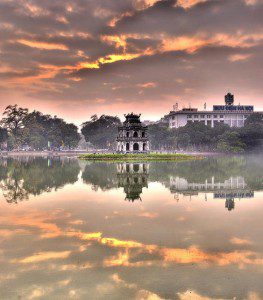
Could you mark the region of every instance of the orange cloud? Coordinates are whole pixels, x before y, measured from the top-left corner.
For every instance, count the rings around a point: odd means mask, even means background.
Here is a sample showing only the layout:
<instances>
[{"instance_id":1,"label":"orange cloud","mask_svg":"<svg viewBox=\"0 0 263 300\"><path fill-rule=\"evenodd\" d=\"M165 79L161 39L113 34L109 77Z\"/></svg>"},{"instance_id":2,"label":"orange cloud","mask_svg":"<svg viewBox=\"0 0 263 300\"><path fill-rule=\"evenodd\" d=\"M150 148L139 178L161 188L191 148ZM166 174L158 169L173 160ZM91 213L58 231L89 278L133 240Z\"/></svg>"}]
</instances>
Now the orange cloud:
<instances>
[{"instance_id":1,"label":"orange cloud","mask_svg":"<svg viewBox=\"0 0 263 300\"><path fill-rule=\"evenodd\" d=\"M18 263L26 264L29 263L35 263L49 260L58 259L63 259L67 258L70 254L72 252L68 251L63 251L61 252L40 252L35 254L31 256L26 257L22 259L14 260L11 262Z\"/></svg>"},{"instance_id":2,"label":"orange cloud","mask_svg":"<svg viewBox=\"0 0 263 300\"><path fill-rule=\"evenodd\" d=\"M178 51L186 51L189 53L191 53L204 46L208 45L210 42L209 40L203 39L199 37L192 37L183 36L179 37L168 37L163 39L161 48L161 52Z\"/></svg>"},{"instance_id":3,"label":"orange cloud","mask_svg":"<svg viewBox=\"0 0 263 300\"><path fill-rule=\"evenodd\" d=\"M126 37L122 35L118 36L119 35L103 35L105 36L101 36L101 40L111 45L115 45L117 49L121 47L125 50L127 45L126 41Z\"/></svg>"},{"instance_id":4,"label":"orange cloud","mask_svg":"<svg viewBox=\"0 0 263 300\"><path fill-rule=\"evenodd\" d=\"M249 54L233 54L235 55L230 55L229 58L230 61L233 62L247 60L252 56Z\"/></svg>"},{"instance_id":5,"label":"orange cloud","mask_svg":"<svg viewBox=\"0 0 263 300\"><path fill-rule=\"evenodd\" d=\"M251 241L247 239L243 239L235 237L234 237L230 239L230 241L232 244L239 245L251 245L252 243Z\"/></svg>"},{"instance_id":6,"label":"orange cloud","mask_svg":"<svg viewBox=\"0 0 263 300\"><path fill-rule=\"evenodd\" d=\"M195 5L199 3L205 2L208 0L178 0L176 4L177 5L182 7L186 9L188 9Z\"/></svg>"},{"instance_id":7,"label":"orange cloud","mask_svg":"<svg viewBox=\"0 0 263 300\"><path fill-rule=\"evenodd\" d=\"M153 88L157 86L157 84L153 82L147 82L145 83L139 84L136 86L143 88Z\"/></svg>"},{"instance_id":8,"label":"orange cloud","mask_svg":"<svg viewBox=\"0 0 263 300\"><path fill-rule=\"evenodd\" d=\"M62 44L53 43L41 42L29 40L21 39L17 40L18 43L28 46L32 48L35 48L47 50L61 50L65 51L68 50L68 47Z\"/></svg>"}]
</instances>

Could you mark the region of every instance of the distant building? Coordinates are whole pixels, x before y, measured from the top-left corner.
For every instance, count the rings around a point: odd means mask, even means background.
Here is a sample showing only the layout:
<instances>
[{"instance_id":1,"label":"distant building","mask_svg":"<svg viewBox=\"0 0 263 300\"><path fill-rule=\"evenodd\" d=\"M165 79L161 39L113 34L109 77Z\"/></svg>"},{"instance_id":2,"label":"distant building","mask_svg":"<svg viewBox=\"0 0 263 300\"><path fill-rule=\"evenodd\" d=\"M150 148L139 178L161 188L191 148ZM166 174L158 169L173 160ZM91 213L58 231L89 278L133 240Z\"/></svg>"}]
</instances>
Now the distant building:
<instances>
[{"instance_id":1,"label":"distant building","mask_svg":"<svg viewBox=\"0 0 263 300\"><path fill-rule=\"evenodd\" d=\"M123 153L144 153L149 151L149 144L147 130L148 132L148 127L143 124L140 120L140 116L132 113L125 115L126 119L122 125L118 127L117 147L117 151Z\"/></svg>"},{"instance_id":2,"label":"distant building","mask_svg":"<svg viewBox=\"0 0 263 300\"><path fill-rule=\"evenodd\" d=\"M172 111L167 115L169 119L169 128L177 128L185 126L187 123L196 122L200 122L208 126L214 127L217 123L221 123L229 125L231 127L243 127L246 119L250 115L254 112L254 106L233 105L234 101L234 95L228 93L225 97L225 105L214 105L212 111L205 111L207 110L200 111L196 108L184 108L181 110L176 111Z\"/></svg>"}]
</instances>

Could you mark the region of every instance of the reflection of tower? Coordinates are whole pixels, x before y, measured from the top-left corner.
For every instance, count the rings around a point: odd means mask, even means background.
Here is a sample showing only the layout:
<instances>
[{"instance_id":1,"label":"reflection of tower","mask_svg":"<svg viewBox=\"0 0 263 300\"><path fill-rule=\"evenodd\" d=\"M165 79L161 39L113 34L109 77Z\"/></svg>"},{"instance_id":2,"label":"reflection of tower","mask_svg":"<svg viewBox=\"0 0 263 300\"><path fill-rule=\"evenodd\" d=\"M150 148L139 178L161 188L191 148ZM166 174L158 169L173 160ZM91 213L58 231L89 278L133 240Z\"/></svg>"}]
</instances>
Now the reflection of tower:
<instances>
[{"instance_id":1,"label":"reflection of tower","mask_svg":"<svg viewBox=\"0 0 263 300\"><path fill-rule=\"evenodd\" d=\"M141 197L140 196L142 192L143 187L148 187L149 164L145 163L120 163L117 166L118 187L123 187L126 194L125 200L132 201L133 203L136 199L141 201Z\"/></svg>"},{"instance_id":2,"label":"reflection of tower","mask_svg":"<svg viewBox=\"0 0 263 300\"><path fill-rule=\"evenodd\" d=\"M229 211L233 210L235 206L235 203L234 198L226 198L225 206L228 210Z\"/></svg>"}]
</instances>

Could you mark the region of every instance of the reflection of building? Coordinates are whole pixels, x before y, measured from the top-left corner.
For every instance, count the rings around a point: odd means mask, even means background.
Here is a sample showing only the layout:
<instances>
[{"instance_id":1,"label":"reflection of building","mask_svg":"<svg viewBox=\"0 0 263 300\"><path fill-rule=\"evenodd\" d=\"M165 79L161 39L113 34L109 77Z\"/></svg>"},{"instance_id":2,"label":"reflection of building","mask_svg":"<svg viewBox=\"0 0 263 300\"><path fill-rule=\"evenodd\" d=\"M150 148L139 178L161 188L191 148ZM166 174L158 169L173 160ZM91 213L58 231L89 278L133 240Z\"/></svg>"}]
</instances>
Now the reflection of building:
<instances>
[{"instance_id":1,"label":"reflection of building","mask_svg":"<svg viewBox=\"0 0 263 300\"><path fill-rule=\"evenodd\" d=\"M188 182L186 179L178 177L171 177L170 179L170 183L171 189L175 189L175 190L183 192L185 191L189 192L190 191L205 191L224 190L231 189L229 190L238 189L245 189L246 185L246 184L243 177L237 177L231 177L228 179L222 182L217 182L214 177L209 178L211 179L206 179L205 181L200 183Z\"/></svg>"},{"instance_id":2,"label":"reflection of building","mask_svg":"<svg viewBox=\"0 0 263 300\"><path fill-rule=\"evenodd\" d=\"M132 202L136 200L141 200L140 196L142 192L143 187L148 187L148 182L149 164L145 163L119 163L117 166L118 187L123 187L126 194L125 200L132 201Z\"/></svg>"},{"instance_id":3,"label":"reflection of building","mask_svg":"<svg viewBox=\"0 0 263 300\"><path fill-rule=\"evenodd\" d=\"M117 147L117 151L124 153L129 153L148 152L149 148L149 143L148 139L147 134L148 127L142 124L140 120L140 116L132 113L125 115L126 119L122 126L118 127Z\"/></svg>"},{"instance_id":4,"label":"reflection of building","mask_svg":"<svg viewBox=\"0 0 263 300\"><path fill-rule=\"evenodd\" d=\"M233 105L234 101L234 96L229 93L225 96L225 105L214 105L212 111L198 111L197 108L185 108L181 110L177 110L171 111L168 115L170 128L178 128L184 126L188 123L195 122L199 122L209 126L214 127L217 123L221 123L229 125L231 127L242 127L247 117L254 112L254 106Z\"/></svg>"},{"instance_id":5,"label":"reflection of building","mask_svg":"<svg viewBox=\"0 0 263 300\"><path fill-rule=\"evenodd\" d=\"M225 206L228 210L233 210L235 205L234 201L235 199L250 198L254 198L254 192L248 189L245 181L243 177L238 176L232 177L224 181L220 182L221 181L216 181L214 177L207 179L203 182L195 183L197 182L188 182L185 178L175 177L170 177L170 189L172 193L180 193L184 195L198 195L198 192L213 192L214 199L226 199Z\"/></svg>"}]
</instances>

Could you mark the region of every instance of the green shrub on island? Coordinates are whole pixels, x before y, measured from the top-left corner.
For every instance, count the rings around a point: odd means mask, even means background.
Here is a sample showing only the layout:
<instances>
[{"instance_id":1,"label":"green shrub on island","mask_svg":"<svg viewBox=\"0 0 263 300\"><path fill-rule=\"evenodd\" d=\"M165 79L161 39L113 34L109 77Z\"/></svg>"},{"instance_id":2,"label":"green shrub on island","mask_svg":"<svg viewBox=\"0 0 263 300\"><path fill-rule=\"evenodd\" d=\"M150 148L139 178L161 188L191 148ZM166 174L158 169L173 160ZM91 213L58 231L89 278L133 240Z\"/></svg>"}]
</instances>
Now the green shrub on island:
<instances>
[{"instance_id":1,"label":"green shrub on island","mask_svg":"<svg viewBox=\"0 0 263 300\"><path fill-rule=\"evenodd\" d=\"M122 161L170 161L168 160L176 161L202 158L201 156L197 156L184 154L166 153L168 154L162 153L132 153L134 154L114 153L103 154L101 153L95 153L93 154L88 154L80 155L79 157L80 159L89 160L93 160Z\"/></svg>"}]
</instances>

